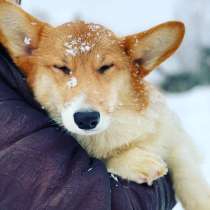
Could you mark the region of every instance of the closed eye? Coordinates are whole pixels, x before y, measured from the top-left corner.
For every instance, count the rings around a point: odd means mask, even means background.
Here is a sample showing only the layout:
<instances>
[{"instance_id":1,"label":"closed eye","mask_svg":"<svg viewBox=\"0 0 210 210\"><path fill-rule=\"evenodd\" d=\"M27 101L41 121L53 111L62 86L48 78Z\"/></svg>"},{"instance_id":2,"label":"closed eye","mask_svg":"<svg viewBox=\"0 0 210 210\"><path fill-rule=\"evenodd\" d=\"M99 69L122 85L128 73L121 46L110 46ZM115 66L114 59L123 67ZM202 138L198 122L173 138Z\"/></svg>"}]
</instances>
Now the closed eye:
<instances>
[{"instance_id":1,"label":"closed eye","mask_svg":"<svg viewBox=\"0 0 210 210\"><path fill-rule=\"evenodd\" d=\"M110 69L115 65L113 64L109 64L111 65L104 65L100 67L97 71L102 74L109 70Z\"/></svg>"},{"instance_id":2,"label":"closed eye","mask_svg":"<svg viewBox=\"0 0 210 210\"><path fill-rule=\"evenodd\" d=\"M66 74L70 74L71 70L71 69L66 66L62 66L54 65L53 67L61 71Z\"/></svg>"}]
</instances>

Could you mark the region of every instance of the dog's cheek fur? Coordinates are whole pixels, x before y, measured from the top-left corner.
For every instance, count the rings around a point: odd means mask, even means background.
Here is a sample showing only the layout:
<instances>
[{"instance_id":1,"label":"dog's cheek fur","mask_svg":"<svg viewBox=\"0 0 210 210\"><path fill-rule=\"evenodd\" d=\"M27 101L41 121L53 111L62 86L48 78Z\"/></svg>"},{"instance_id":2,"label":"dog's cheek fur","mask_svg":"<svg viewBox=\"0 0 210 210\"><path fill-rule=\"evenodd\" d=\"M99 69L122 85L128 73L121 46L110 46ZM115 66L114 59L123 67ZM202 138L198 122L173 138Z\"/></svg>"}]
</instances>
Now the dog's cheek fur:
<instances>
[{"instance_id":1,"label":"dog's cheek fur","mask_svg":"<svg viewBox=\"0 0 210 210\"><path fill-rule=\"evenodd\" d=\"M53 119L60 123L60 113L63 106L64 101L64 97L62 89L63 89L63 86L59 86L56 81L56 79L49 70L44 67L38 69L40 71L34 70L34 73L33 78L31 78L30 82L29 82L34 94L34 96L39 103L41 104L42 108L46 110L50 115ZM38 72L46 72L43 74Z\"/></svg>"}]
</instances>

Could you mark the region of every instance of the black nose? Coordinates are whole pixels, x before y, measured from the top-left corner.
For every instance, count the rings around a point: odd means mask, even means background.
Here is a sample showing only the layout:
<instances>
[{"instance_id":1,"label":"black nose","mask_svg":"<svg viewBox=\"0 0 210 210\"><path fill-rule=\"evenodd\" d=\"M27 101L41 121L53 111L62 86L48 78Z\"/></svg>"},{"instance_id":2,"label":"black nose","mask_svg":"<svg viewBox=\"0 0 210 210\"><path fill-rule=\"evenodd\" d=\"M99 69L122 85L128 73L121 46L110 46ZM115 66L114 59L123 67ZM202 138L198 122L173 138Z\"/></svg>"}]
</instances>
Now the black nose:
<instances>
[{"instance_id":1,"label":"black nose","mask_svg":"<svg viewBox=\"0 0 210 210\"><path fill-rule=\"evenodd\" d=\"M100 113L95 111L86 111L84 112L76 112L74 115L74 120L77 125L80 129L86 130L90 130L95 128L98 124L100 119Z\"/></svg>"}]
</instances>

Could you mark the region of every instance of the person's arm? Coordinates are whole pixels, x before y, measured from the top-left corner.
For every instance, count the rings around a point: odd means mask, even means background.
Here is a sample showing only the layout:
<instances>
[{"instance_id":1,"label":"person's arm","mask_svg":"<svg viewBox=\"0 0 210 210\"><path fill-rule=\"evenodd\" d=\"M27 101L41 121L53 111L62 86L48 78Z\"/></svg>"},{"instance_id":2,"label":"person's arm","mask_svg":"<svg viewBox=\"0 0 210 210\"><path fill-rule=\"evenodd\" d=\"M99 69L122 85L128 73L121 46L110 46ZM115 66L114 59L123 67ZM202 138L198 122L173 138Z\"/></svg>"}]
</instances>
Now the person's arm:
<instances>
[{"instance_id":1,"label":"person's arm","mask_svg":"<svg viewBox=\"0 0 210 210\"><path fill-rule=\"evenodd\" d=\"M21 75L11 61L0 53L0 209L19 210L55 210L142 210L170 210L174 204L174 196L171 184L167 177L160 179L151 187L144 185L140 185L114 178L108 174L104 165L101 161L90 158L86 153L71 136L61 130L58 126L54 125L48 117L33 100L29 92Z\"/></svg>"}]
</instances>

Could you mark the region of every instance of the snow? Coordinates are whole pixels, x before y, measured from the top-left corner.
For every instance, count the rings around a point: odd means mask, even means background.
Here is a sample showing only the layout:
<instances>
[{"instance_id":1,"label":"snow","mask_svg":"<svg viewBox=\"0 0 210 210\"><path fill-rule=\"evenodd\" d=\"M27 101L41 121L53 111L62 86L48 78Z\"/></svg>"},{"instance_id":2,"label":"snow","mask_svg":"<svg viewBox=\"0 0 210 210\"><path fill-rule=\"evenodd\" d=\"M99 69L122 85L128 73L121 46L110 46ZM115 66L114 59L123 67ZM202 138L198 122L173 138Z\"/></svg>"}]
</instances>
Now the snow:
<instances>
[{"instance_id":1,"label":"snow","mask_svg":"<svg viewBox=\"0 0 210 210\"><path fill-rule=\"evenodd\" d=\"M24 41L25 45L30 45L31 43L31 38L27 37L24 37Z\"/></svg>"},{"instance_id":2,"label":"snow","mask_svg":"<svg viewBox=\"0 0 210 210\"><path fill-rule=\"evenodd\" d=\"M77 79L77 78L72 76L67 83L67 86L71 88L72 88L76 87L78 82Z\"/></svg>"},{"instance_id":3,"label":"snow","mask_svg":"<svg viewBox=\"0 0 210 210\"><path fill-rule=\"evenodd\" d=\"M108 32L100 26L101 25L87 23L86 25L88 26L89 32L88 31L86 35L75 36L71 35L67 36L68 40L64 44L65 49L66 47L66 55L75 57L75 56L87 53L92 49L101 38L102 36L100 35L109 35L110 32ZM92 37L91 36L95 38L90 42L89 40L88 42L88 37ZM67 25L71 25L69 22ZM95 32L97 36L96 38L95 36Z\"/></svg>"},{"instance_id":4,"label":"snow","mask_svg":"<svg viewBox=\"0 0 210 210\"><path fill-rule=\"evenodd\" d=\"M79 38L75 38L71 39L71 41L64 43L64 47L66 48L66 55L68 55L73 56L73 57L83 53L86 53L90 51L93 46L94 48L94 45L90 45L90 43L83 41L85 42L82 42L80 36Z\"/></svg>"},{"instance_id":5,"label":"snow","mask_svg":"<svg viewBox=\"0 0 210 210\"><path fill-rule=\"evenodd\" d=\"M210 185L210 179L209 175L210 169L210 157L209 153L210 149L210 87L198 87L190 91L185 93L179 94L167 94L167 98L169 106L176 112L182 121L183 125L186 130L192 137L195 144L200 151L204 156L204 160L202 168L205 176ZM182 210L180 203L173 210Z\"/></svg>"},{"instance_id":6,"label":"snow","mask_svg":"<svg viewBox=\"0 0 210 210\"><path fill-rule=\"evenodd\" d=\"M80 49L82 52L86 52L90 51L91 47L87 45L85 46L83 46L84 44L80 47Z\"/></svg>"},{"instance_id":7,"label":"snow","mask_svg":"<svg viewBox=\"0 0 210 210\"><path fill-rule=\"evenodd\" d=\"M66 49L66 55L70 55L74 57L75 56L77 55L77 50L73 48L74 49Z\"/></svg>"}]
</instances>

